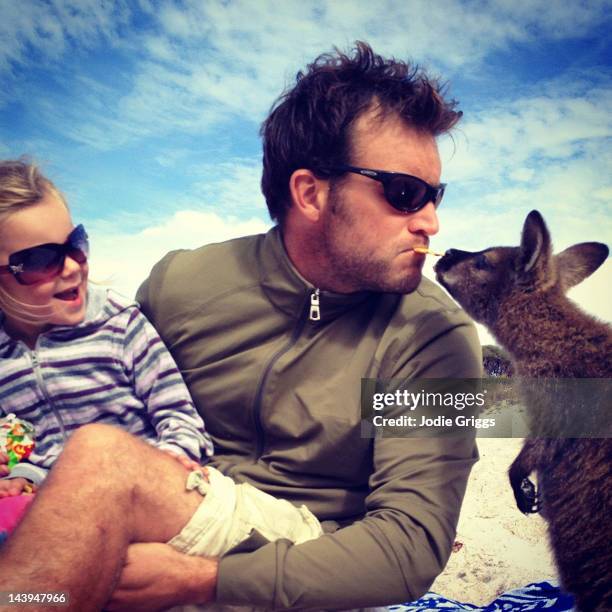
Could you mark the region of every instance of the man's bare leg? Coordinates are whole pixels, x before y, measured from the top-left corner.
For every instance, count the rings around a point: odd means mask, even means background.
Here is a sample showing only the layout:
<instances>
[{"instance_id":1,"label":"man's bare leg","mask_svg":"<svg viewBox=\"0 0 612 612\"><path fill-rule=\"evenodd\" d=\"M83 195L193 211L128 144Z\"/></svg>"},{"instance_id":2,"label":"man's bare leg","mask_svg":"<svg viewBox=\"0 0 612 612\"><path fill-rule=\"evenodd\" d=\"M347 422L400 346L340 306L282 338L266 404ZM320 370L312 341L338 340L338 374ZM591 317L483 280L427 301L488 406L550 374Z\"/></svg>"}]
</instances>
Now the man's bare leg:
<instances>
[{"instance_id":1,"label":"man's bare leg","mask_svg":"<svg viewBox=\"0 0 612 612\"><path fill-rule=\"evenodd\" d=\"M89 425L79 430L72 436L21 524L0 551L0 591L21 592L67 591L70 597L70 610L101 610L109 598L122 567L127 545L137 542L164 542L176 535L189 520L202 499L198 493L185 491L186 469L173 458L115 427L100 425ZM57 612L57 606L48 608Z\"/></svg>"}]
</instances>

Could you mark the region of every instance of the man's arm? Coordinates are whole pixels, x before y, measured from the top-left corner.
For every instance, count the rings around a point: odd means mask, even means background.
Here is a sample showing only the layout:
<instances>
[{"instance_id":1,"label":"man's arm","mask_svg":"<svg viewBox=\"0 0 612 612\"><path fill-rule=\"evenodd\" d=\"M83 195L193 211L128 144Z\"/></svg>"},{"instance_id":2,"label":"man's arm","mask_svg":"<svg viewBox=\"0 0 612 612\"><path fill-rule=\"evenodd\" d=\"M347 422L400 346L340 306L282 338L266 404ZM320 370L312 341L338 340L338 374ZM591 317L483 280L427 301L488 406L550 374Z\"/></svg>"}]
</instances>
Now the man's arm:
<instances>
[{"instance_id":1,"label":"man's arm","mask_svg":"<svg viewBox=\"0 0 612 612\"><path fill-rule=\"evenodd\" d=\"M165 544L132 544L128 549L120 581L111 598L103 608L109 612L152 612L156 610L164 610L185 603L208 603L214 601L217 577L218 560L186 555Z\"/></svg>"},{"instance_id":2,"label":"man's arm","mask_svg":"<svg viewBox=\"0 0 612 612\"><path fill-rule=\"evenodd\" d=\"M345 608L397 603L418 598L425 592L444 567L450 554L461 504L470 470L478 456L473 437L433 438L379 438L374 441L373 471L370 480L370 494L366 500L366 517L332 534L296 546L285 540L272 543L250 553L227 555L220 560L217 593L218 601L223 603L260 605L275 608L303 608L320 607ZM420 351L420 369L409 376L435 378L479 378L482 372L480 345L473 325L460 324L439 335ZM392 375L399 378L408 373L402 365Z\"/></svg>"}]
</instances>

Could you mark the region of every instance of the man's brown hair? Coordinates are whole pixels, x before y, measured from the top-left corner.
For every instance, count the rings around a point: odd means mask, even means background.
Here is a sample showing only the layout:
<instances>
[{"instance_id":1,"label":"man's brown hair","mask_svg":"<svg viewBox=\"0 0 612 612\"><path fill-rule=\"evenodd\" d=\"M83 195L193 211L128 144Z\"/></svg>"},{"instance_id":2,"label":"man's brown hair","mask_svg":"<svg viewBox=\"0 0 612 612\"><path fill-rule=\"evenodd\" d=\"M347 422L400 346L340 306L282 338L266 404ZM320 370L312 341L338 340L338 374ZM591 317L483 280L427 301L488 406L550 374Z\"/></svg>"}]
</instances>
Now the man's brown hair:
<instances>
[{"instance_id":1,"label":"man's brown hair","mask_svg":"<svg viewBox=\"0 0 612 612\"><path fill-rule=\"evenodd\" d=\"M357 118L370 108L374 108L381 119L394 113L411 126L435 136L448 132L459 120L462 113L456 109L458 103L453 99L445 99L445 87L437 79L431 78L416 65L378 56L366 42L357 42L352 56L335 49L334 53L322 54L309 65L306 72L298 72L295 85L277 99L261 128L263 143L263 172L261 184L271 217L281 224L290 205L289 180L293 172L300 168L310 169L320 176L328 176L325 169L350 163L350 144L351 128Z\"/></svg>"}]
</instances>

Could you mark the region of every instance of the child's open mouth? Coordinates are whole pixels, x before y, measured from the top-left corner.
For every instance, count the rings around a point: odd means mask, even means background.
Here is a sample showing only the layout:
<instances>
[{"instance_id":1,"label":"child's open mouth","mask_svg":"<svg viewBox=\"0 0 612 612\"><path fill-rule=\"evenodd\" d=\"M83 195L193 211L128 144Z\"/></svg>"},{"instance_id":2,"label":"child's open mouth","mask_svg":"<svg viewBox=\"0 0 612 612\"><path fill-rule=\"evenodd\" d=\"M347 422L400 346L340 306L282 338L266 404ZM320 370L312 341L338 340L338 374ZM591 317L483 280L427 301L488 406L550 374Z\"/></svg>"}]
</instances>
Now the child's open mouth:
<instances>
[{"instance_id":1,"label":"child's open mouth","mask_svg":"<svg viewBox=\"0 0 612 612\"><path fill-rule=\"evenodd\" d=\"M66 301L73 301L79 298L79 287L74 287L76 288L69 289L54 295L55 298Z\"/></svg>"}]
</instances>

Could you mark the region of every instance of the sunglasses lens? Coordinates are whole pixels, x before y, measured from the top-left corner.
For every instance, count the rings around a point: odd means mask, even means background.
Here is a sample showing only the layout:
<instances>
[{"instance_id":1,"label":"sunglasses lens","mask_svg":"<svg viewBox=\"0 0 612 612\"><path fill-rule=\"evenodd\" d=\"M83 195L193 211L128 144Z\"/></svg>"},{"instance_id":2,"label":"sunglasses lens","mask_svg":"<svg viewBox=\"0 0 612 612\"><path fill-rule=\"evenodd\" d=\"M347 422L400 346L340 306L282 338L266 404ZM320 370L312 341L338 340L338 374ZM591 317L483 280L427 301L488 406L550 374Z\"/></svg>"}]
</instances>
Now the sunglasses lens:
<instances>
[{"instance_id":1,"label":"sunglasses lens","mask_svg":"<svg viewBox=\"0 0 612 612\"><path fill-rule=\"evenodd\" d=\"M22 284L34 284L51 278L59 273L63 267L64 259L64 255L63 251L59 245L55 246L47 245L24 250L19 255L19 260L10 261L10 265L15 265L20 267L19 280Z\"/></svg>"},{"instance_id":2,"label":"sunglasses lens","mask_svg":"<svg viewBox=\"0 0 612 612\"><path fill-rule=\"evenodd\" d=\"M444 195L446 185L442 184L437 192L435 201L434 203L436 207L437 208L441 202Z\"/></svg>"},{"instance_id":3,"label":"sunglasses lens","mask_svg":"<svg viewBox=\"0 0 612 612\"><path fill-rule=\"evenodd\" d=\"M83 226L79 225L69 234L66 244L47 244L29 248L9 256L9 264L20 269L16 276L19 283L25 285L34 284L48 280L61 273L63 269L66 256L83 265L87 260L89 249L88 236Z\"/></svg>"},{"instance_id":4,"label":"sunglasses lens","mask_svg":"<svg viewBox=\"0 0 612 612\"><path fill-rule=\"evenodd\" d=\"M80 264L84 264L87 260L87 254L83 250L79 249L71 249L67 251L67 256L68 256L75 261Z\"/></svg>"},{"instance_id":5,"label":"sunglasses lens","mask_svg":"<svg viewBox=\"0 0 612 612\"><path fill-rule=\"evenodd\" d=\"M83 226L84 225L78 225L72 232L68 238L67 251L68 255L80 264L85 263L89 254L89 245L88 236Z\"/></svg>"},{"instance_id":6,"label":"sunglasses lens","mask_svg":"<svg viewBox=\"0 0 612 612\"><path fill-rule=\"evenodd\" d=\"M386 185L385 193L388 200L396 209L406 212L416 211L427 203L427 185L411 177L393 177Z\"/></svg>"}]
</instances>

